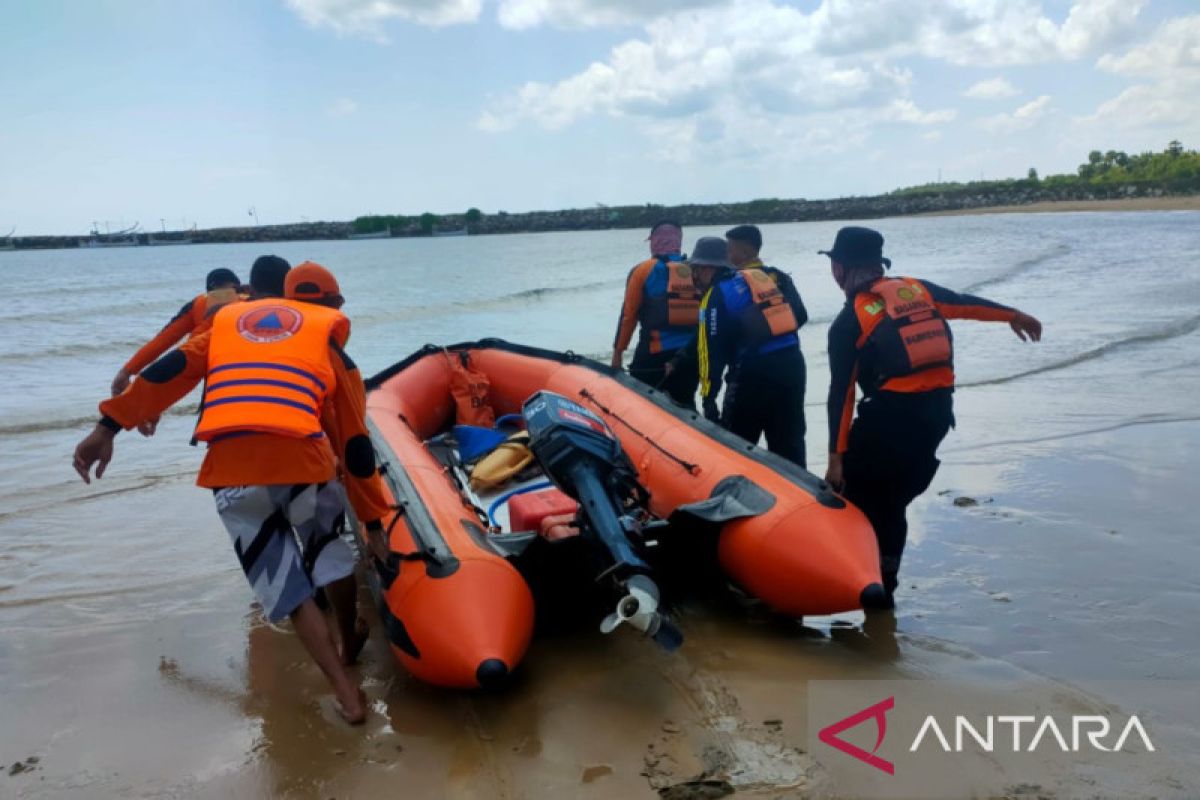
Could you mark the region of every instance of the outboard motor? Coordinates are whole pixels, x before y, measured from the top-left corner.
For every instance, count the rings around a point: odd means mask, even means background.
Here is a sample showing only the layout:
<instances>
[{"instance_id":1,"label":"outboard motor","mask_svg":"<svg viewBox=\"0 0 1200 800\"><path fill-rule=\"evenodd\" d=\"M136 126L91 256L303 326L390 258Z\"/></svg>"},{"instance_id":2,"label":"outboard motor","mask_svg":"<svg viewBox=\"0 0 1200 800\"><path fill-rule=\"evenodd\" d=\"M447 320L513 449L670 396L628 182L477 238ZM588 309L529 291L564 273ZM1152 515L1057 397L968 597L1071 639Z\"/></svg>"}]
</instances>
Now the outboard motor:
<instances>
[{"instance_id":1,"label":"outboard motor","mask_svg":"<svg viewBox=\"0 0 1200 800\"><path fill-rule=\"evenodd\" d=\"M605 634L627 622L670 651L682 645L682 634L668 617L659 611L659 592L648 565L638 552L647 545L643 535L646 527L637 515L648 496L637 481L637 472L607 424L588 409L553 392L539 391L526 400L522 410L535 458L559 489L580 503L578 522L583 534L606 553L608 566L597 577L597 581L612 580L617 597L616 609L605 618L600 628Z\"/></svg>"}]
</instances>

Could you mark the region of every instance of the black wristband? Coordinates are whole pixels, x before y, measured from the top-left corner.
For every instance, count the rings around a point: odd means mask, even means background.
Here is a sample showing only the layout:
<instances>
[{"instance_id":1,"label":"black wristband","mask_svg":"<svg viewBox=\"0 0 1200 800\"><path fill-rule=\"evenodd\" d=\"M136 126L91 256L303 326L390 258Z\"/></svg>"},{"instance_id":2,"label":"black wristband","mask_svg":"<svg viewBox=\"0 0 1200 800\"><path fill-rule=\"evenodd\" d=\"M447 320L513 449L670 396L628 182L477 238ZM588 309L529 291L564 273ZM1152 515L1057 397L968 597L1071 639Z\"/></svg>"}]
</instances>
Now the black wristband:
<instances>
[{"instance_id":1,"label":"black wristband","mask_svg":"<svg viewBox=\"0 0 1200 800\"><path fill-rule=\"evenodd\" d=\"M377 519L366 523L366 527L368 531L374 532L378 532L383 530L382 521Z\"/></svg>"},{"instance_id":2,"label":"black wristband","mask_svg":"<svg viewBox=\"0 0 1200 800\"><path fill-rule=\"evenodd\" d=\"M123 428L123 426L111 417L104 415L97 423L114 433L119 433Z\"/></svg>"}]
</instances>

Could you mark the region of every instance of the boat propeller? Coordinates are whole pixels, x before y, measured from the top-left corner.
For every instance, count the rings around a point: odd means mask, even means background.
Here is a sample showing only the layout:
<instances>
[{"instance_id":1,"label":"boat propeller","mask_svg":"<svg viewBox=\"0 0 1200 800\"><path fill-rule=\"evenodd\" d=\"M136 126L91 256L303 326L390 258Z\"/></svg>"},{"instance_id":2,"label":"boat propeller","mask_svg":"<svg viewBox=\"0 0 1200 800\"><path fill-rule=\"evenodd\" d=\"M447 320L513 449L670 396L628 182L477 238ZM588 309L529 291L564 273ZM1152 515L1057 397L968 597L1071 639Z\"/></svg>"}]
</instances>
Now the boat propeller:
<instances>
[{"instance_id":1,"label":"boat propeller","mask_svg":"<svg viewBox=\"0 0 1200 800\"><path fill-rule=\"evenodd\" d=\"M627 623L650 638L669 652L679 648L683 641L682 633L670 618L658 612L659 601L657 588L649 578L643 575L633 575L626 581L625 586L628 593L619 600L615 611L606 616L600 625L601 633L610 634L623 623Z\"/></svg>"}]
</instances>

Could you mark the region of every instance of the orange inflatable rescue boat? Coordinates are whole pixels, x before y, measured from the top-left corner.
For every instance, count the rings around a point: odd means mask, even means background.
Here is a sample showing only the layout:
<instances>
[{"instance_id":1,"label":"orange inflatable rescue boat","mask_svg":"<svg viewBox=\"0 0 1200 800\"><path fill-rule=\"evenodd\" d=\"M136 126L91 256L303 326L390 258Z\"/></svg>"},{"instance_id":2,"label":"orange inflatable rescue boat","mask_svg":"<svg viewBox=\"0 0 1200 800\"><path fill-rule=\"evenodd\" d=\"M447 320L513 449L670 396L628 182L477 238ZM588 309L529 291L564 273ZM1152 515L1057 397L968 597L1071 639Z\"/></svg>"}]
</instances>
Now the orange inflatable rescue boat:
<instances>
[{"instance_id":1,"label":"orange inflatable rescue boat","mask_svg":"<svg viewBox=\"0 0 1200 800\"><path fill-rule=\"evenodd\" d=\"M607 633L620 626L633 627L667 648L678 647L683 637L660 603L659 572L696 530L712 530L714 557L725 577L778 612L796 616L826 614L879 605L884 601L875 536L866 518L812 474L737 437L622 372L581 357L490 339L443 348L428 346L368 380L368 422L394 512L387 525L390 555L386 563L376 560L372 576L389 642L401 665L419 679L444 687L496 687L519 664L534 632L536 590L560 568L582 570L591 580L567 579L568 584L599 595L608 613L599 627ZM474 480L461 419L482 404L521 431L510 437L504 428L495 438L505 441L473 469L491 477ZM494 485L497 463L507 483ZM478 380L463 382L463 366Z\"/></svg>"}]
</instances>

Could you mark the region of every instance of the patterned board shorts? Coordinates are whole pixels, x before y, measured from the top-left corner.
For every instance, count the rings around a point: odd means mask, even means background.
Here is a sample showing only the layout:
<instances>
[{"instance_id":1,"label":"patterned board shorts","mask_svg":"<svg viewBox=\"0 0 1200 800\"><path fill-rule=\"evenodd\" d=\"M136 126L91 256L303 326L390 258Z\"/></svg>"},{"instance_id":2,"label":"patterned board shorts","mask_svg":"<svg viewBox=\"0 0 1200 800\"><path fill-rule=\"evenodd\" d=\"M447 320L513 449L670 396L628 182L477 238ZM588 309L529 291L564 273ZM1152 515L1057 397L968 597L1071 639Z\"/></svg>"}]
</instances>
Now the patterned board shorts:
<instances>
[{"instance_id":1,"label":"patterned board shorts","mask_svg":"<svg viewBox=\"0 0 1200 800\"><path fill-rule=\"evenodd\" d=\"M338 481L314 484L239 486L214 490L217 511L227 530L246 577L269 619L276 622L288 616L306 600L312 598L318 588L352 574L355 562L354 552L342 535L344 531L344 493Z\"/></svg>"}]
</instances>

